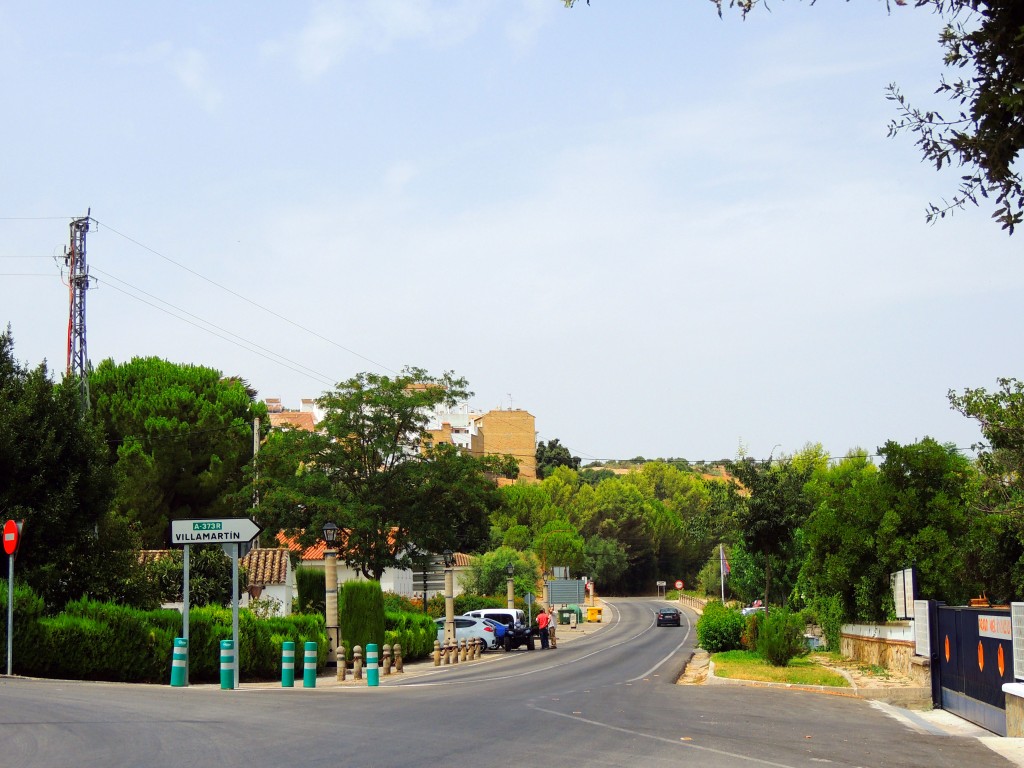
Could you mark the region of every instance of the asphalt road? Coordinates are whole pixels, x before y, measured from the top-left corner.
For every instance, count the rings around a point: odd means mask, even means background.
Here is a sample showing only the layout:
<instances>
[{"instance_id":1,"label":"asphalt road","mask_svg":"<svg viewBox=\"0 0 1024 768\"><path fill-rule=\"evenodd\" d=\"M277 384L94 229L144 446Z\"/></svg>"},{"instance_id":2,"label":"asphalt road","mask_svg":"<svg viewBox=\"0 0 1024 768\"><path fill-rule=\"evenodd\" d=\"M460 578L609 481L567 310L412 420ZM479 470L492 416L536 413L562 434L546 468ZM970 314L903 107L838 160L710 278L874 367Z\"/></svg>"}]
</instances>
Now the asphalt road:
<instances>
[{"instance_id":1,"label":"asphalt road","mask_svg":"<svg viewBox=\"0 0 1024 768\"><path fill-rule=\"evenodd\" d=\"M660 601L611 600L603 627L586 637L561 644L557 650L489 654L485 661L437 669L423 665L403 676L383 678L380 688L323 686L314 690L245 685L236 692L208 686L181 688L0 678L0 768L36 767L213 766L254 768L288 766L658 766L698 765L706 768L836 766L923 768L1003 767L1013 765L973 738L922 733L859 699L805 692L730 686L678 686L673 683L695 643L692 614L680 629L654 627L654 612Z\"/></svg>"}]
</instances>

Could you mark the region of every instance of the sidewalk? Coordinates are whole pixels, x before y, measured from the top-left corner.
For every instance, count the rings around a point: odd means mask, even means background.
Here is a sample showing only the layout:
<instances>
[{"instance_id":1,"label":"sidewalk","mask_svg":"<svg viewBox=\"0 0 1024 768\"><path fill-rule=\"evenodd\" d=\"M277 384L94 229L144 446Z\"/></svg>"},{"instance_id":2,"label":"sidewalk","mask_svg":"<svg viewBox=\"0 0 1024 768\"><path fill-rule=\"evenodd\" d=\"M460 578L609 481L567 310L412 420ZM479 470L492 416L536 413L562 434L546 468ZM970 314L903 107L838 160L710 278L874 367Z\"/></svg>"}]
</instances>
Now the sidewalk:
<instances>
[{"instance_id":1,"label":"sidewalk","mask_svg":"<svg viewBox=\"0 0 1024 768\"><path fill-rule=\"evenodd\" d=\"M521 654L541 652L539 642L534 652L521 648L507 653L502 650L486 651L480 658L446 665L435 666L432 656L403 663L403 673L398 673L393 667L390 675L385 675L381 669L378 675L379 687L384 687L413 678L438 675L461 668L495 662ZM352 669L348 669L345 681L337 680L336 668L333 664L317 675L316 690L346 688L369 688L365 665L361 680L354 679ZM564 646L592 635L607 623L603 622L581 623L574 629L567 625L558 625L556 631L556 648L544 652L556 651ZM245 682L240 683L239 690L282 689L281 681ZM304 688L301 659L297 654L295 670L295 688ZM217 687L212 684L194 684L190 687Z\"/></svg>"}]
</instances>

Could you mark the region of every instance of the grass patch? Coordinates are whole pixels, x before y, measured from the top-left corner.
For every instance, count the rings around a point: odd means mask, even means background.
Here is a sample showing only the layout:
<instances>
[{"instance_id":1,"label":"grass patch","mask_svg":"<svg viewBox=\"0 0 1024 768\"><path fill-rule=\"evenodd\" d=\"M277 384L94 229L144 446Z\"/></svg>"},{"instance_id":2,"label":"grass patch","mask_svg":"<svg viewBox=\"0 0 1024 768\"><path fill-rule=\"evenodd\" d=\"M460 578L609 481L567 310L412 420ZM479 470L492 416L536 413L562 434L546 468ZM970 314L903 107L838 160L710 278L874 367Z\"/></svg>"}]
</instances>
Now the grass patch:
<instances>
[{"instance_id":1,"label":"grass patch","mask_svg":"<svg viewBox=\"0 0 1024 768\"><path fill-rule=\"evenodd\" d=\"M787 667L774 667L755 653L748 651L728 651L712 654L711 659L715 666L714 674L719 677L767 682L844 687L851 686L846 678L806 658L792 659Z\"/></svg>"}]
</instances>

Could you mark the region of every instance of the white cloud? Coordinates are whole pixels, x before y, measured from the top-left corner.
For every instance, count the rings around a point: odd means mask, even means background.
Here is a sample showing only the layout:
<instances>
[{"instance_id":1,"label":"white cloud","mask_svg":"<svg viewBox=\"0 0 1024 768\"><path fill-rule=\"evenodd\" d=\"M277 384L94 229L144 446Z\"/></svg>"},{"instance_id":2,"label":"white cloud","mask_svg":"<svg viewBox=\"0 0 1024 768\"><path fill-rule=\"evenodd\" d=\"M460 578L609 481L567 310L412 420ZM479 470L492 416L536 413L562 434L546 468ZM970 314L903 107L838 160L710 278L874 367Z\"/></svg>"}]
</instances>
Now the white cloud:
<instances>
[{"instance_id":1,"label":"white cloud","mask_svg":"<svg viewBox=\"0 0 1024 768\"><path fill-rule=\"evenodd\" d=\"M358 50L367 50L379 53L388 51L398 42L421 41L435 48L442 48L457 44L476 33L483 17L494 4L480 0L465 0L455 3L441 3L430 0L377 0L371 3L357 4L341 2L320 3L313 7L307 24L295 34L265 47L266 52L273 54L282 53L291 58L302 76L316 79L340 63L345 57Z\"/></svg>"},{"instance_id":2,"label":"white cloud","mask_svg":"<svg viewBox=\"0 0 1024 768\"><path fill-rule=\"evenodd\" d=\"M188 49L174 53L171 62L172 69L184 89L199 101L207 111L213 111L221 103L222 97L220 90L212 82L206 57L200 52L194 49Z\"/></svg>"}]
</instances>

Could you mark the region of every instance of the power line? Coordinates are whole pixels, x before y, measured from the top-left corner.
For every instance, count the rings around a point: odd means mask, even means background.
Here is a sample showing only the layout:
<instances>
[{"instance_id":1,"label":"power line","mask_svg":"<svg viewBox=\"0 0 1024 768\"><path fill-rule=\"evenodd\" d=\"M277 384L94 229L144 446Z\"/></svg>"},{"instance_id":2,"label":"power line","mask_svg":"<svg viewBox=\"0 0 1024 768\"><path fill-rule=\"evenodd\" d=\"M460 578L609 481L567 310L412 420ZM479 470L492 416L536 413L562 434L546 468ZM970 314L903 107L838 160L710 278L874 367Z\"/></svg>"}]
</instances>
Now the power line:
<instances>
[{"instance_id":1,"label":"power line","mask_svg":"<svg viewBox=\"0 0 1024 768\"><path fill-rule=\"evenodd\" d=\"M103 222L97 222L102 224L110 231L150 253L220 289L260 310L265 312L311 335L382 369L394 373L399 373L391 368L351 349L269 308L173 259L159 252L153 248L123 233Z\"/></svg>"},{"instance_id":2,"label":"power line","mask_svg":"<svg viewBox=\"0 0 1024 768\"><path fill-rule=\"evenodd\" d=\"M288 360L278 355L278 359L262 354L248 345L253 343L244 340L238 341L201 324L175 314L169 310L133 294L115 285L108 284L109 287L121 293L190 325L275 363L295 372L331 386L335 385L325 375L310 371L311 369L302 370L284 361Z\"/></svg>"},{"instance_id":3,"label":"power line","mask_svg":"<svg viewBox=\"0 0 1024 768\"><path fill-rule=\"evenodd\" d=\"M233 337L239 341L241 346L249 351L261 350L267 353L264 358L280 364L287 363L286 367L295 372L302 373L302 368L309 378L333 386L335 382L327 375L308 367L299 362L288 358L247 338L243 337L212 322L194 314L117 277L110 273L93 267L93 271L97 272L163 304L194 319L199 322ZM113 285L109 286L156 309L161 308ZM189 323L204 330L211 331L194 323ZM183 318L167 312L178 319L189 322ZM227 338L218 334L213 334L223 339Z\"/></svg>"}]
</instances>

